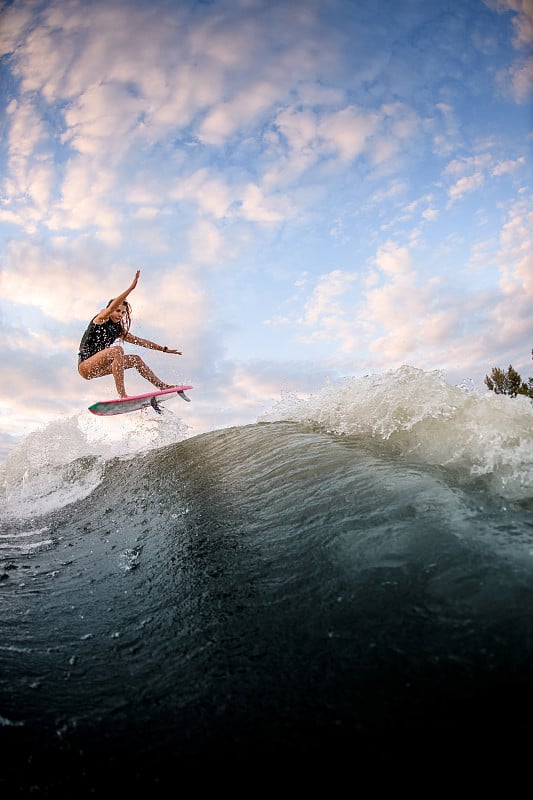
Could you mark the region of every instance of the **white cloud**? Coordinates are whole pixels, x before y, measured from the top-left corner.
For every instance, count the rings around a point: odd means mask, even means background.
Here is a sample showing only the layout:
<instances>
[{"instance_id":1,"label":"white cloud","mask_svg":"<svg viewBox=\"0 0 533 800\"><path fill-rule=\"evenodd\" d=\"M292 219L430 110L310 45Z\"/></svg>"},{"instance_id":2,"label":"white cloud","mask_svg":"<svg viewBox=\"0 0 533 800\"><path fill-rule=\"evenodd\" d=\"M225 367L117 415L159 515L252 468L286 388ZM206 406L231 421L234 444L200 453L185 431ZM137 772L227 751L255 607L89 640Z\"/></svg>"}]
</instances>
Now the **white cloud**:
<instances>
[{"instance_id":1,"label":"white cloud","mask_svg":"<svg viewBox=\"0 0 533 800\"><path fill-rule=\"evenodd\" d=\"M279 99L279 86L262 81L248 86L245 91L239 93L230 100L216 106L208 113L199 129L199 138L206 143L218 145L223 143L226 139L237 131L247 127L256 119L258 115L262 114Z\"/></svg>"},{"instance_id":2,"label":"white cloud","mask_svg":"<svg viewBox=\"0 0 533 800\"><path fill-rule=\"evenodd\" d=\"M440 102L435 107L438 113L434 119L429 119L426 123L432 134L435 152L441 156L448 156L456 150L457 142L460 141L460 125L455 111L449 104Z\"/></svg>"},{"instance_id":3,"label":"white cloud","mask_svg":"<svg viewBox=\"0 0 533 800\"><path fill-rule=\"evenodd\" d=\"M486 5L503 13L509 11L515 12L513 19L513 25L515 32L514 47L519 48L533 43L533 6L530 0L484 0Z\"/></svg>"},{"instance_id":4,"label":"white cloud","mask_svg":"<svg viewBox=\"0 0 533 800\"><path fill-rule=\"evenodd\" d=\"M508 158L507 160L498 162L495 167L491 171L492 176L498 176L512 172L516 170L525 166L525 157L521 157L513 160Z\"/></svg>"},{"instance_id":5,"label":"white cloud","mask_svg":"<svg viewBox=\"0 0 533 800\"><path fill-rule=\"evenodd\" d=\"M384 273L391 276L395 276L400 279L412 274L412 262L410 253L407 247L397 245L392 242L388 242L379 249L375 258L375 263L380 270Z\"/></svg>"},{"instance_id":6,"label":"white cloud","mask_svg":"<svg viewBox=\"0 0 533 800\"><path fill-rule=\"evenodd\" d=\"M530 308L533 301L533 213L527 201L519 201L511 209L508 220L503 227L500 236L501 247L499 257L502 270L502 287L506 297L512 296L516 303L526 303Z\"/></svg>"},{"instance_id":7,"label":"white cloud","mask_svg":"<svg viewBox=\"0 0 533 800\"><path fill-rule=\"evenodd\" d=\"M0 294L4 303L37 308L51 320L58 322L62 326L75 322L82 326L113 296L124 290L131 282L135 268L101 263L101 254L86 240L77 240L73 243L58 243L57 247L42 247L35 243L20 240L11 242L0 277ZM176 265L162 271L141 267L141 280L130 297L137 318L140 312L152 326L173 330L176 326L176 309L179 305L179 323L193 332L202 327L207 314L208 300L199 275L188 265ZM158 309L156 318L152 309Z\"/></svg>"},{"instance_id":8,"label":"white cloud","mask_svg":"<svg viewBox=\"0 0 533 800\"><path fill-rule=\"evenodd\" d=\"M66 167L62 185L61 198L50 214L47 224L51 230L94 228L105 238L111 237L112 242L119 242L121 238L121 215L117 207L110 202L115 190L116 178L114 172L103 168L97 160L79 156L70 160Z\"/></svg>"},{"instance_id":9,"label":"white cloud","mask_svg":"<svg viewBox=\"0 0 533 800\"><path fill-rule=\"evenodd\" d=\"M389 281L367 292L365 307L361 310L370 326L377 332L383 331L382 335L374 335L369 342L369 350L381 367L406 363L415 363L427 367L442 359L442 354L449 350L457 333L461 312L456 302L452 305L438 278L421 279L413 269L393 274Z\"/></svg>"},{"instance_id":10,"label":"white cloud","mask_svg":"<svg viewBox=\"0 0 533 800\"><path fill-rule=\"evenodd\" d=\"M481 172L477 172L472 175L463 177L457 180L457 182L449 188L448 192L451 203L463 197L465 194L470 193L480 188L484 182L484 177Z\"/></svg>"},{"instance_id":11,"label":"white cloud","mask_svg":"<svg viewBox=\"0 0 533 800\"><path fill-rule=\"evenodd\" d=\"M491 153L486 152L467 157L462 157L449 162L443 172L446 177L456 178L455 182L447 189L451 204L466 194L476 191L484 185L486 177L499 177L505 174L510 173L525 165L526 161L524 155L514 159L495 160Z\"/></svg>"},{"instance_id":12,"label":"white cloud","mask_svg":"<svg viewBox=\"0 0 533 800\"><path fill-rule=\"evenodd\" d=\"M224 240L219 230L211 223L206 220L199 219L189 234L189 242L191 255L195 261L201 264L209 264L218 265L223 258L224 250Z\"/></svg>"},{"instance_id":13,"label":"white cloud","mask_svg":"<svg viewBox=\"0 0 533 800\"><path fill-rule=\"evenodd\" d=\"M512 21L515 34L512 45L519 51L525 51L530 54L533 41L533 5L531 0L483 0L489 7L495 9L501 13L514 12ZM509 91L517 102L526 102L533 92L533 56L529 55L514 61L508 68L500 71L498 75L500 85Z\"/></svg>"},{"instance_id":14,"label":"white cloud","mask_svg":"<svg viewBox=\"0 0 533 800\"><path fill-rule=\"evenodd\" d=\"M234 196L233 192L221 178L213 176L206 168L202 168L186 178L178 182L169 190L169 199L177 201L184 200L196 202L200 209L213 217L221 219L228 215Z\"/></svg>"},{"instance_id":15,"label":"white cloud","mask_svg":"<svg viewBox=\"0 0 533 800\"><path fill-rule=\"evenodd\" d=\"M526 102L533 92L533 57L529 57L522 62L514 65L509 70L507 74L512 90L513 95L518 102Z\"/></svg>"},{"instance_id":16,"label":"white cloud","mask_svg":"<svg viewBox=\"0 0 533 800\"><path fill-rule=\"evenodd\" d=\"M339 270L335 270L327 274L321 276L311 298L306 305L305 318L306 324L311 325L315 324L320 318L337 313L341 307L336 303L336 298L342 297L346 292L353 281L357 280L357 273L349 273Z\"/></svg>"},{"instance_id":17,"label":"white cloud","mask_svg":"<svg viewBox=\"0 0 533 800\"><path fill-rule=\"evenodd\" d=\"M391 330L400 327L404 330L416 328L416 321L429 305L430 296L427 286L417 287L414 272L410 271L391 273L391 279L366 293L366 316L377 326Z\"/></svg>"},{"instance_id":18,"label":"white cloud","mask_svg":"<svg viewBox=\"0 0 533 800\"><path fill-rule=\"evenodd\" d=\"M14 4L8 5L4 3L1 10L2 16L2 23L0 26L0 57L13 52L19 44L24 32L32 21L35 11L34 4L28 2L24 4Z\"/></svg>"},{"instance_id":19,"label":"white cloud","mask_svg":"<svg viewBox=\"0 0 533 800\"><path fill-rule=\"evenodd\" d=\"M147 269L141 269L141 279L138 286L129 298L133 306L135 326L139 324L147 325L167 336L173 335L180 339L174 346L181 350L180 344L185 338L189 345L197 347L197 341L205 329L205 321L210 315L210 300L200 273L189 265L174 265L164 272Z\"/></svg>"},{"instance_id":20,"label":"white cloud","mask_svg":"<svg viewBox=\"0 0 533 800\"><path fill-rule=\"evenodd\" d=\"M368 139L375 131L378 121L378 114L365 112L353 106L349 106L338 111L326 115L320 120L317 133L326 151L337 152L341 161L348 161L354 158L364 150Z\"/></svg>"},{"instance_id":21,"label":"white cloud","mask_svg":"<svg viewBox=\"0 0 533 800\"><path fill-rule=\"evenodd\" d=\"M364 291L357 296L350 292L350 287L358 276L338 270L322 276L305 308L305 315L301 320L312 332L301 340L310 343L336 341L336 354L351 354L356 357L359 367L387 368L404 363L415 363L434 368L436 358L443 367L457 355L456 340L461 338L461 318L469 301L461 296L461 302L439 277L425 276L417 272L410 249L390 240L379 247L373 260L373 266L364 277Z\"/></svg>"},{"instance_id":22,"label":"white cloud","mask_svg":"<svg viewBox=\"0 0 533 800\"><path fill-rule=\"evenodd\" d=\"M28 232L34 232L38 223L47 215L55 174L53 162L47 143L47 132L33 104L25 99L18 101L11 101L7 108L8 138L7 136L8 153L7 176L3 183L2 199L4 219L18 222L25 227Z\"/></svg>"},{"instance_id":23,"label":"white cloud","mask_svg":"<svg viewBox=\"0 0 533 800\"><path fill-rule=\"evenodd\" d=\"M261 188L255 184L250 183L244 189L242 193L242 200L239 214L246 220L267 223L273 223L280 222L284 219L292 216L292 210L289 201L282 195L273 195L269 196L265 195Z\"/></svg>"},{"instance_id":24,"label":"white cloud","mask_svg":"<svg viewBox=\"0 0 533 800\"><path fill-rule=\"evenodd\" d=\"M114 160L132 145L131 134L137 126L139 118L144 109L144 102L132 93L127 84L108 81L93 83L69 105L64 116L67 131L62 140L79 152L100 160Z\"/></svg>"},{"instance_id":25,"label":"white cloud","mask_svg":"<svg viewBox=\"0 0 533 800\"><path fill-rule=\"evenodd\" d=\"M492 156L488 153L482 153L482 154L455 159L448 163L444 171L444 175L457 176L463 176L467 174L481 171L489 167L492 161Z\"/></svg>"},{"instance_id":26,"label":"white cloud","mask_svg":"<svg viewBox=\"0 0 533 800\"><path fill-rule=\"evenodd\" d=\"M341 164L356 157L366 149L369 137L375 132L379 117L375 112L365 112L352 105L338 111L319 113L311 109L287 108L278 114L275 121L287 144L290 169L293 176L311 167L320 159L330 156L338 158Z\"/></svg>"},{"instance_id":27,"label":"white cloud","mask_svg":"<svg viewBox=\"0 0 533 800\"><path fill-rule=\"evenodd\" d=\"M133 216L138 219L143 220L152 220L157 218L161 211L157 208L152 206L143 206L133 211Z\"/></svg>"},{"instance_id":28,"label":"white cloud","mask_svg":"<svg viewBox=\"0 0 533 800\"><path fill-rule=\"evenodd\" d=\"M4 302L22 306L36 307L53 320L64 322L66 318L71 319L85 320L89 309L100 309L102 301L102 289L100 282L103 270L91 266L93 247L87 247L87 242L78 241L76 246L63 248L47 245L43 247L35 242L24 240L14 240L9 244L0 276L0 294ZM112 280L123 281L125 287L131 280L128 270L118 270L118 275Z\"/></svg>"}]
</instances>

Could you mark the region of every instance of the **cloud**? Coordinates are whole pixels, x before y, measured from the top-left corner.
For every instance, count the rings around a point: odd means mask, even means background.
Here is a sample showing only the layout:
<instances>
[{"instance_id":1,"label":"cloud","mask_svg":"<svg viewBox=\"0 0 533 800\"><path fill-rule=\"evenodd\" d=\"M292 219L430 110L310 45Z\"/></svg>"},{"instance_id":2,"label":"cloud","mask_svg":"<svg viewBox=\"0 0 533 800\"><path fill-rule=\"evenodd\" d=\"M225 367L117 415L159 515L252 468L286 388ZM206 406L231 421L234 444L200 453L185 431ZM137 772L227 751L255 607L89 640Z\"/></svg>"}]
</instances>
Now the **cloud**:
<instances>
[{"instance_id":1,"label":"cloud","mask_svg":"<svg viewBox=\"0 0 533 800\"><path fill-rule=\"evenodd\" d=\"M228 101L218 105L208 112L200 126L198 134L200 140L208 144L220 145L225 142L228 137L252 124L258 116L261 116L279 100L279 86L263 81L251 85Z\"/></svg>"},{"instance_id":2,"label":"cloud","mask_svg":"<svg viewBox=\"0 0 533 800\"><path fill-rule=\"evenodd\" d=\"M299 323L310 330L301 340L310 345L328 341L336 343L336 360L339 367L345 357L354 357L360 370L382 368L386 369L406 363L416 363L425 368L449 368L457 363L474 364L481 353L478 340L464 343L464 315L487 326L489 318L487 313L491 300L486 293L469 294L468 290L458 288L444 276L426 275L424 269L418 267L410 248L390 240L378 247L367 272L361 276L340 271L333 271L321 277L305 307L306 313ZM349 288L364 282L364 291L354 295Z\"/></svg>"},{"instance_id":3,"label":"cloud","mask_svg":"<svg viewBox=\"0 0 533 800\"><path fill-rule=\"evenodd\" d=\"M441 156L448 156L456 150L457 143L461 138L460 125L454 108L448 103L438 102L435 107L437 114L434 118L430 118L427 123L429 129L433 137L434 151Z\"/></svg>"},{"instance_id":4,"label":"cloud","mask_svg":"<svg viewBox=\"0 0 533 800\"><path fill-rule=\"evenodd\" d=\"M485 0L486 5L497 10L502 13L509 11L515 12L512 22L515 33L514 46L518 49L533 43L533 7L530 0Z\"/></svg>"},{"instance_id":5,"label":"cloud","mask_svg":"<svg viewBox=\"0 0 533 800\"><path fill-rule=\"evenodd\" d=\"M133 215L136 219L143 220L152 220L157 218L160 213L160 209L152 206L142 206L133 211Z\"/></svg>"},{"instance_id":6,"label":"cloud","mask_svg":"<svg viewBox=\"0 0 533 800\"><path fill-rule=\"evenodd\" d=\"M369 138L374 132L378 123L377 113L364 111L352 105L339 110L320 113L310 108L301 109L294 107L285 109L276 116L275 125L286 144L288 165L292 179L325 158L331 157L339 159L339 167L345 162L353 159L365 150Z\"/></svg>"},{"instance_id":7,"label":"cloud","mask_svg":"<svg viewBox=\"0 0 533 800\"><path fill-rule=\"evenodd\" d=\"M70 160L65 169L60 200L51 212L47 224L51 231L92 229L95 236L113 245L119 244L122 239L121 223L122 215L116 205L110 202L115 193L116 181L114 173L102 168L90 158L77 157Z\"/></svg>"},{"instance_id":8,"label":"cloud","mask_svg":"<svg viewBox=\"0 0 533 800\"><path fill-rule=\"evenodd\" d=\"M37 223L46 216L51 197L51 192L54 179L54 168L52 156L47 145L47 131L34 105L23 99L19 101L13 99L7 106L7 121L8 133L7 140L8 152L7 177L4 183L1 214L5 221L17 222L30 233L35 232Z\"/></svg>"},{"instance_id":9,"label":"cloud","mask_svg":"<svg viewBox=\"0 0 533 800\"><path fill-rule=\"evenodd\" d=\"M26 218L35 231L40 222L52 229L89 230L116 248L124 239L130 202L161 211L169 200L197 203L206 214L269 224L303 213L300 204L313 203L327 185L315 177L315 191L286 193L292 184L315 169L342 171L352 161L365 157L381 167L389 168L406 144L410 149L423 128L419 116L408 102L384 102L378 109L347 102L346 92L308 78L323 69L336 69L328 50L339 37L333 25L320 29L317 5L265 6L259 16L252 9L224 7L224 13L214 15L205 10L193 16L187 6L129 6L95 4L71 3L41 9L31 36L25 36L22 18L12 23L11 46L17 49L17 70L23 81L28 112L36 116L35 93L39 91L49 104L55 102L62 133L55 165L41 164L40 176L35 175L33 192L39 204L32 216L25 208ZM242 148L258 153L256 179L234 173L231 182L219 178L217 161L196 170L193 161L204 148L221 148L238 130ZM149 175L157 147L167 148L167 170ZM172 136L196 145L187 156L172 146ZM11 223L21 218L13 206L6 205L2 217ZM260 142L245 137L256 125L263 130ZM62 182L53 195L50 183L53 168ZM281 24L298 20L298 35ZM451 193L460 197L466 187L458 185ZM40 141L50 141L51 131L43 130ZM437 107L451 115L450 106L440 102ZM276 45L276 58L271 58L271 46ZM239 26L232 24L238 10Z\"/></svg>"},{"instance_id":10,"label":"cloud","mask_svg":"<svg viewBox=\"0 0 533 800\"><path fill-rule=\"evenodd\" d=\"M344 296L352 284L359 276L355 273L349 273L339 270L335 270L320 277L318 283L305 307L304 324L310 326L314 326L320 321L322 325L325 319L330 319L337 317L343 313L338 299Z\"/></svg>"},{"instance_id":11,"label":"cloud","mask_svg":"<svg viewBox=\"0 0 533 800\"><path fill-rule=\"evenodd\" d=\"M84 269L80 270L80 261L77 262L78 274L74 272L68 255L47 246L44 250L36 243L25 240L14 240L8 246L3 268L0 274L0 294L4 303L38 308L50 318L60 320L64 318L66 309L83 319L83 295L90 300L91 294L96 298L100 290L97 281L84 285L84 292L80 291L80 279ZM88 260L82 256L81 263Z\"/></svg>"},{"instance_id":12,"label":"cloud","mask_svg":"<svg viewBox=\"0 0 533 800\"><path fill-rule=\"evenodd\" d=\"M54 246L48 244L44 247L32 242L16 240L9 245L4 266L0 274L0 294L5 304L39 309L50 320L63 324L74 321L79 326L84 324L115 295L129 286L135 269L123 266L111 268L101 262L101 252L92 245L88 246L82 239L73 244L60 242ZM135 309L135 319L141 312L153 330L172 331L176 329L176 305L180 307L180 325L192 332L196 331L208 314L208 299L199 275L188 265L172 265L163 271L141 269L141 279L130 299ZM53 333L56 344L62 340ZM153 317L153 308L157 308L157 318ZM76 347L82 332L80 327Z\"/></svg>"},{"instance_id":13,"label":"cloud","mask_svg":"<svg viewBox=\"0 0 533 800\"><path fill-rule=\"evenodd\" d=\"M507 159L507 160L498 162L495 167L491 170L491 174L497 177L509 173L513 172L519 168L524 168L526 161L524 156L515 159Z\"/></svg>"},{"instance_id":14,"label":"cloud","mask_svg":"<svg viewBox=\"0 0 533 800\"><path fill-rule=\"evenodd\" d=\"M5 2L0 10L2 14L2 24L0 27L0 57L12 53L18 45L23 35L33 20L35 10L30 3L7 5Z\"/></svg>"},{"instance_id":15,"label":"cloud","mask_svg":"<svg viewBox=\"0 0 533 800\"><path fill-rule=\"evenodd\" d=\"M439 277L423 278L412 266L411 261L401 249L397 250L398 260L396 268L388 271L389 280L367 292L365 305L360 312L375 333L368 343L368 349L372 356L372 360L383 368L388 368L406 363L415 363L427 368L434 368L436 364L441 368L448 366L455 341L460 335L461 317L464 312L465 297L460 307L458 300ZM395 250L393 247L388 257L393 258Z\"/></svg>"},{"instance_id":16,"label":"cloud","mask_svg":"<svg viewBox=\"0 0 533 800\"><path fill-rule=\"evenodd\" d=\"M259 185L249 182L242 185L230 187L219 178L212 175L205 167L182 181L169 192L169 199L196 203L200 210L210 216L220 220L228 217L241 218L249 221L265 223L280 222L294 213L289 200L280 194L267 194Z\"/></svg>"},{"instance_id":17,"label":"cloud","mask_svg":"<svg viewBox=\"0 0 533 800\"><path fill-rule=\"evenodd\" d=\"M359 279L358 273L339 270L334 270L320 276L317 283L303 309L303 314L299 320L297 337L299 341L306 344L335 342L340 352L354 352L362 343L362 326L358 320L356 310L356 298L354 294L354 285Z\"/></svg>"},{"instance_id":18,"label":"cloud","mask_svg":"<svg viewBox=\"0 0 533 800\"><path fill-rule=\"evenodd\" d=\"M519 58L507 68L499 71L498 78L500 85L513 96L518 103L526 102L533 92L533 56L530 55L533 42L533 6L530 0L484 0L485 4L501 13L513 12L512 22L514 31L513 45L517 51L526 51L527 55Z\"/></svg>"},{"instance_id":19,"label":"cloud","mask_svg":"<svg viewBox=\"0 0 533 800\"><path fill-rule=\"evenodd\" d=\"M170 200L193 202L197 204L199 208L215 218L222 219L230 213L230 207L235 199L235 192L218 176L213 176L207 168L202 168L176 183L169 191L168 196ZM156 189L154 185L152 197L155 201Z\"/></svg>"},{"instance_id":20,"label":"cloud","mask_svg":"<svg viewBox=\"0 0 533 800\"><path fill-rule=\"evenodd\" d=\"M533 92L533 57L525 59L522 63L513 65L507 72L502 74L502 81L508 80L514 97L519 102L526 102Z\"/></svg>"},{"instance_id":21,"label":"cloud","mask_svg":"<svg viewBox=\"0 0 533 800\"><path fill-rule=\"evenodd\" d=\"M444 174L454 176L461 176L467 173L485 169L491 164L492 156L488 153L481 153L483 154L455 159L448 163L444 171Z\"/></svg>"},{"instance_id":22,"label":"cloud","mask_svg":"<svg viewBox=\"0 0 533 800\"><path fill-rule=\"evenodd\" d=\"M335 112L325 115L319 122L317 133L318 139L326 152L336 153L343 162L350 161L363 151L368 139L374 132L376 128L378 117L375 113L368 113L352 105Z\"/></svg>"},{"instance_id":23,"label":"cloud","mask_svg":"<svg viewBox=\"0 0 533 800\"><path fill-rule=\"evenodd\" d=\"M218 264L223 259L224 249L224 240L219 230L211 223L205 220L199 219L189 234L190 251L195 261L202 264Z\"/></svg>"},{"instance_id":24,"label":"cloud","mask_svg":"<svg viewBox=\"0 0 533 800\"><path fill-rule=\"evenodd\" d=\"M283 175L287 175L288 169L291 180L325 160L334 160L336 168L340 170L356 158L368 155L375 164L381 165L390 162L407 142L411 146L419 131L420 125L417 115L404 103L393 103L376 110L363 109L353 104L334 110L319 110L298 106L287 107L276 116L275 125L286 146L286 160L283 165Z\"/></svg>"},{"instance_id":25,"label":"cloud","mask_svg":"<svg viewBox=\"0 0 533 800\"><path fill-rule=\"evenodd\" d=\"M448 192L451 203L463 197L465 194L470 193L480 188L484 182L484 177L481 172L477 172L472 175L463 177L457 180L457 182L449 188Z\"/></svg>"},{"instance_id":26,"label":"cloud","mask_svg":"<svg viewBox=\"0 0 533 800\"><path fill-rule=\"evenodd\" d=\"M515 303L525 304L531 306L533 299L533 211L530 207L527 200L516 202L509 213L509 218L501 230L500 239L501 248L499 254L502 273L502 289L506 298L511 297Z\"/></svg>"},{"instance_id":27,"label":"cloud","mask_svg":"<svg viewBox=\"0 0 533 800\"><path fill-rule=\"evenodd\" d=\"M132 145L131 135L138 126L139 119L144 110L144 102L128 83L121 83L107 79L91 85L70 103L64 114L66 130L62 140L73 149L99 160L99 156L108 161L110 153L106 151L112 141L112 157L115 161L127 149Z\"/></svg>"},{"instance_id":28,"label":"cloud","mask_svg":"<svg viewBox=\"0 0 533 800\"><path fill-rule=\"evenodd\" d=\"M393 277L406 279L406 277L412 274L412 262L410 253L407 247L403 246L399 246L392 242L388 242L379 249L375 259L376 266L384 273Z\"/></svg>"},{"instance_id":29,"label":"cloud","mask_svg":"<svg viewBox=\"0 0 533 800\"><path fill-rule=\"evenodd\" d=\"M496 160L490 152L483 152L472 156L455 159L448 163L443 172L446 178L456 179L454 183L448 187L448 195L451 203L461 199L467 194L475 191L482 187L487 177L497 178L515 171L526 164L525 156L521 156L515 159Z\"/></svg>"},{"instance_id":30,"label":"cloud","mask_svg":"<svg viewBox=\"0 0 533 800\"><path fill-rule=\"evenodd\" d=\"M240 206L239 215L248 220L266 223L270 223L281 222L294 214L289 200L281 195L275 195L269 196L265 195L260 187L255 184L250 183L244 189L242 193L242 201Z\"/></svg>"}]
</instances>

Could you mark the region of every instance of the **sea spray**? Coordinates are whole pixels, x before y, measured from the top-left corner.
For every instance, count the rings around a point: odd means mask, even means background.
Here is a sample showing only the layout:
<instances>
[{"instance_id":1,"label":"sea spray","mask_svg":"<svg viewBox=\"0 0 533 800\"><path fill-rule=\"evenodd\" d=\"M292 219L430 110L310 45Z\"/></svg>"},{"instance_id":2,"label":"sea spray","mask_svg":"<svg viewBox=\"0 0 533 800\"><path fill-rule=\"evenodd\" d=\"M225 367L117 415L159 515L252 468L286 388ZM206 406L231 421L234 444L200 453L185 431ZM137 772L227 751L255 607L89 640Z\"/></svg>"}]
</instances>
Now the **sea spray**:
<instances>
[{"instance_id":1,"label":"sea spray","mask_svg":"<svg viewBox=\"0 0 533 800\"><path fill-rule=\"evenodd\" d=\"M95 420L88 414L77 414L56 419L30 433L14 447L1 467L4 497L1 508L0 517L25 518L53 510L88 496L102 480L106 463L115 458L132 458L144 451L163 447L186 437L188 429L181 419L165 410L164 414L156 419L141 411L129 418L116 420L101 419Z\"/></svg>"},{"instance_id":2,"label":"sea spray","mask_svg":"<svg viewBox=\"0 0 533 800\"><path fill-rule=\"evenodd\" d=\"M321 391L305 400L287 395L272 409L261 416L260 422L291 421L311 424L331 433L372 439L386 443L389 449L424 463L448 467L458 472L463 480L484 475L494 491L513 499L533 499L533 404L524 395L513 398L488 392L482 394L448 384L440 371L428 372L407 366L386 374L347 379L337 384L326 386Z\"/></svg>"}]
</instances>

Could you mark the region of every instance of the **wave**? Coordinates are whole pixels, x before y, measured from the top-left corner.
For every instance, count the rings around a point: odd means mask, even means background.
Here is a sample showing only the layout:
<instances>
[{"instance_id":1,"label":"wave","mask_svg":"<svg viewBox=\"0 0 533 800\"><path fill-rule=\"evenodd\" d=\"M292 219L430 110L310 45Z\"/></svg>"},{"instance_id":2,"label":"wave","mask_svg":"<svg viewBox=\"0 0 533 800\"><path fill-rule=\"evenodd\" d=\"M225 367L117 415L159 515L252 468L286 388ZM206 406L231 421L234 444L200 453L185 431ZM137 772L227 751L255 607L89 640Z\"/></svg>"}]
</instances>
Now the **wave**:
<instances>
[{"instance_id":1,"label":"wave","mask_svg":"<svg viewBox=\"0 0 533 800\"><path fill-rule=\"evenodd\" d=\"M527 397L511 398L488 392L480 394L468 386L458 387L448 384L440 371L428 372L407 366L383 375L344 379L341 383L325 387L315 395L303 401L288 394L269 412L262 415L260 421L295 421L314 425L319 429L339 435L346 435L384 442L389 450L430 465L440 465L454 470L465 480L484 475L494 491L509 499L533 498L533 405Z\"/></svg>"},{"instance_id":2,"label":"wave","mask_svg":"<svg viewBox=\"0 0 533 800\"><path fill-rule=\"evenodd\" d=\"M27 787L44 786L52 797L65 786L72 796L106 787L113 768L121 787L126 777L151 789L165 776L175 788L175 776L193 763L204 768L208 759L238 758L247 768L255 755L260 765L299 753L324 760L341 752L349 764L369 743L390 735L388 755L404 741L411 759L413 734L432 751L437 735L464 736L465 749L485 735L492 743L503 730L506 738L517 714L527 722L533 703L531 687L532 638L531 405L448 385L439 374L404 368L388 375L343 380L304 400L287 394L254 424L191 435L181 420L137 418L133 429L117 428L112 440L105 420L88 429L86 417L63 418L28 436L6 461L0 538L2 614L0 618L0 742Z\"/></svg>"},{"instance_id":3,"label":"wave","mask_svg":"<svg viewBox=\"0 0 533 800\"><path fill-rule=\"evenodd\" d=\"M495 494L507 500L533 500L533 405L526 397L511 398L488 392L480 394L468 386L459 387L448 384L440 371L428 372L409 366L388 373L357 378L352 377L324 386L319 392L304 399L287 393L256 421L258 425L276 422L292 422L337 436L345 436L380 448L381 452L398 454L412 462L445 468L465 485L481 480ZM2 516L22 518L48 512L88 496L102 481L107 463L114 458L129 459L189 438L189 431L183 421L173 415L156 420L145 416L109 422L88 420L86 414L59 419L30 434L10 454L2 466L3 492ZM223 430L208 434L225 447ZM233 454L232 463L242 456Z\"/></svg>"},{"instance_id":4,"label":"wave","mask_svg":"<svg viewBox=\"0 0 533 800\"><path fill-rule=\"evenodd\" d=\"M141 412L128 418L94 420L86 414L78 414L59 418L32 432L13 448L6 460L0 467L3 493L0 518L26 518L49 512L87 497L103 480L107 463L117 458L128 459L186 438L188 426L172 413L153 419Z\"/></svg>"}]
</instances>

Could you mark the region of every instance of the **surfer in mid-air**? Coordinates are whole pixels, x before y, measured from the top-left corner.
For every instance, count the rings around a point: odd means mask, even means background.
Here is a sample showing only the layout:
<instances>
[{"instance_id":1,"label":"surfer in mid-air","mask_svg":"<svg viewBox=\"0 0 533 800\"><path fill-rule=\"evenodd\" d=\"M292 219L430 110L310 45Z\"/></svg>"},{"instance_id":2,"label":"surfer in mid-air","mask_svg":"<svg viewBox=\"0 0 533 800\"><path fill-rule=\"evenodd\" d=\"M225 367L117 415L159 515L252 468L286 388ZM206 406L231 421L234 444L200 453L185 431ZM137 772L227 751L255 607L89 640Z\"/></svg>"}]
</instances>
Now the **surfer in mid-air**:
<instances>
[{"instance_id":1,"label":"surfer in mid-air","mask_svg":"<svg viewBox=\"0 0 533 800\"><path fill-rule=\"evenodd\" d=\"M127 397L124 380L124 370L134 368L147 380L160 390L173 388L173 384L167 384L157 377L138 355L125 354L121 345L116 343L119 340L162 352L181 355L181 351L163 346L131 334L129 329L131 324L131 305L125 300L136 287L141 271L137 270L131 286L115 298L91 320L81 340L78 355L78 372L85 380L112 374L115 381L118 396L122 398Z\"/></svg>"}]
</instances>

